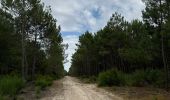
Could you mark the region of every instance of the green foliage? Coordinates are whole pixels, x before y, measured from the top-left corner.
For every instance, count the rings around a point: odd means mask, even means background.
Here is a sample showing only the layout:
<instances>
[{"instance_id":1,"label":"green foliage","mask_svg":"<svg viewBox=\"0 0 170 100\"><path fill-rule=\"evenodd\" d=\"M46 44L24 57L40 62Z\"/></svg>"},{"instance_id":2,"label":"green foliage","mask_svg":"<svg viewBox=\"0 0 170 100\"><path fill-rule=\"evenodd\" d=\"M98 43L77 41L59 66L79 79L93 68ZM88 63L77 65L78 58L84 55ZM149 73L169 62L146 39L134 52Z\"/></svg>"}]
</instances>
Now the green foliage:
<instances>
[{"instance_id":1,"label":"green foliage","mask_svg":"<svg viewBox=\"0 0 170 100\"><path fill-rule=\"evenodd\" d=\"M57 77L63 77L64 75L64 69L63 65L64 55L64 47L62 43L62 39L60 31L60 27L56 25L56 19L54 19L51 13L51 8L49 7L46 8L43 3L39 0L2 0L0 10L0 75L3 74L7 74L11 72L15 71L21 74L22 72L22 77L26 79L27 80L31 80L35 79L36 74L44 74L53 75ZM22 66L21 64L22 61Z\"/></svg>"},{"instance_id":2,"label":"green foliage","mask_svg":"<svg viewBox=\"0 0 170 100\"><path fill-rule=\"evenodd\" d=\"M126 21L123 16L117 13L113 14L105 27L93 34L88 32L86 32L79 37L79 43L77 44L77 48L76 52L72 55L72 63L69 74L76 76L84 76L98 75L100 72L99 79L99 84L103 85L107 84L108 85L121 85L123 84L135 86L142 86L151 85L161 87L165 84L165 78L167 85L170 80L169 74L170 70L169 66L170 64L170 34L169 36L170 30L170 4L169 0L142 0L146 5L146 9L142 11L143 17L143 21L139 21L138 19L135 19L130 22ZM124 73L122 74L117 71L106 71L112 69L117 69ZM159 69L162 71L154 70L149 70L152 69ZM167 70L163 72L163 66ZM130 74L124 74L125 73L132 73ZM147 71L143 71L144 68ZM127 77L121 78L121 77L125 76ZM118 82L122 80L122 82Z\"/></svg>"},{"instance_id":3,"label":"green foliage","mask_svg":"<svg viewBox=\"0 0 170 100\"><path fill-rule=\"evenodd\" d=\"M147 85L146 80L147 73L143 71L139 70L141 71L136 71L135 74L134 72L132 76L131 74L131 81L132 81L131 85L134 86L143 86Z\"/></svg>"},{"instance_id":4,"label":"green foliage","mask_svg":"<svg viewBox=\"0 0 170 100\"><path fill-rule=\"evenodd\" d=\"M51 7L45 7L41 0L1 0L0 13L0 76L2 75L0 78L0 95L6 95L12 96L17 94L24 84L23 79L27 81L31 81L35 80L35 84L38 88L37 87L37 91L51 85L54 78L60 78L64 76L64 69L63 65L64 55L64 46L62 43L62 39L60 31L60 27L56 23L56 19L54 19L51 13ZM22 80L20 77L16 76L17 74L22 75ZM15 72L13 75L9 75L11 72ZM40 74L41 76L35 77ZM10 76L3 76L4 75L8 75Z\"/></svg>"},{"instance_id":5,"label":"green foliage","mask_svg":"<svg viewBox=\"0 0 170 100\"><path fill-rule=\"evenodd\" d=\"M164 76L162 72L163 71L157 70L145 70L147 71L141 70L136 71L133 73L124 73L117 70L112 70L104 72L103 72L99 74L98 79L98 85L101 86L151 86L160 87L164 86Z\"/></svg>"},{"instance_id":6,"label":"green foliage","mask_svg":"<svg viewBox=\"0 0 170 100\"><path fill-rule=\"evenodd\" d=\"M101 86L114 86L112 85L120 86L125 84L125 81L123 77L122 78L122 73L116 70L110 70L112 71L108 71L100 73L98 79L98 85Z\"/></svg>"},{"instance_id":7,"label":"green foliage","mask_svg":"<svg viewBox=\"0 0 170 100\"><path fill-rule=\"evenodd\" d=\"M0 94L4 95L8 95L13 96L17 94L19 90L23 88L25 83L22 79L21 77L15 76L1 76L0 79Z\"/></svg>"},{"instance_id":8,"label":"green foliage","mask_svg":"<svg viewBox=\"0 0 170 100\"><path fill-rule=\"evenodd\" d=\"M164 86L165 82L164 84L164 75L162 71L158 70L150 70L142 71L144 70L139 70L135 72L131 75L131 83L132 81L131 85L134 86L144 86L151 85L156 87L160 87Z\"/></svg>"},{"instance_id":9,"label":"green foliage","mask_svg":"<svg viewBox=\"0 0 170 100\"><path fill-rule=\"evenodd\" d=\"M0 96L0 100L5 100L5 97L1 95Z\"/></svg>"},{"instance_id":10,"label":"green foliage","mask_svg":"<svg viewBox=\"0 0 170 100\"><path fill-rule=\"evenodd\" d=\"M71 73L78 76L79 75L96 75L108 69L112 69L113 67L120 70L125 72L129 72L141 68L139 67L143 67L142 64L146 64L144 65L149 68L150 66L150 62L153 61L153 57L154 55L152 49L152 41L148 33L147 34L146 26L145 24L138 20L134 20L130 23L125 20L120 14L116 13L112 15L112 16L105 27L93 35L88 32L84 33L83 35L79 37L79 42L77 51L75 53L72 58L72 66L70 69L70 73Z\"/></svg>"},{"instance_id":11,"label":"green foliage","mask_svg":"<svg viewBox=\"0 0 170 100\"><path fill-rule=\"evenodd\" d=\"M39 90L40 89L44 89L49 86L52 85L53 79L52 77L48 76L44 75L46 76L40 75L36 78L35 83L35 84L37 88L37 93Z\"/></svg>"}]
</instances>

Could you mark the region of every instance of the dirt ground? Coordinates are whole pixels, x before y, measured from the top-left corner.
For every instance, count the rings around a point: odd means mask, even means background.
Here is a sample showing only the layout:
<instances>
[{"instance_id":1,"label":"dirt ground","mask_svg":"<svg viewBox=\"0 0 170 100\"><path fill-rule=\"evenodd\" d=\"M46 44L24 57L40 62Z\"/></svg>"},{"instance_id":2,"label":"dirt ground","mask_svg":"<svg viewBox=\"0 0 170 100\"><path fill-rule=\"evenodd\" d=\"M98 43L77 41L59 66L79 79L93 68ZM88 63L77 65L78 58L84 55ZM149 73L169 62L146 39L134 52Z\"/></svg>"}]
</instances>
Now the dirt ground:
<instances>
[{"instance_id":1,"label":"dirt ground","mask_svg":"<svg viewBox=\"0 0 170 100\"><path fill-rule=\"evenodd\" d=\"M51 88L51 94L50 92L45 95L39 100L124 100L119 97L113 94L108 92L103 89L97 88L96 85L92 84L85 84L81 82L75 78L67 76L67 77L63 78L65 79L60 80L60 85L61 83L62 89L60 86L60 89L56 89L55 83ZM55 91L55 95L51 95L54 94Z\"/></svg>"},{"instance_id":2,"label":"dirt ground","mask_svg":"<svg viewBox=\"0 0 170 100\"><path fill-rule=\"evenodd\" d=\"M168 92L162 89L151 88L141 87L113 87L111 88L105 87L105 89L121 97L125 100L170 100L170 92Z\"/></svg>"},{"instance_id":3,"label":"dirt ground","mask_svg":"<svg viewBox=\"0 0 170 100\"><path fill-rule=\"evenodd\" d=\"M36 95L38 94L32 89L35 87L29 87L29 88L25 90L27 91L18 97L21 98L17 100L170 100L170 93L160 89L143 88L131 87L112 87L100 88L95 84L87 84L82 82L76 78L67 76L66 77L60 80L54 81L53 85L40 93L40 94Z\"/></svg>"}]
</instances>

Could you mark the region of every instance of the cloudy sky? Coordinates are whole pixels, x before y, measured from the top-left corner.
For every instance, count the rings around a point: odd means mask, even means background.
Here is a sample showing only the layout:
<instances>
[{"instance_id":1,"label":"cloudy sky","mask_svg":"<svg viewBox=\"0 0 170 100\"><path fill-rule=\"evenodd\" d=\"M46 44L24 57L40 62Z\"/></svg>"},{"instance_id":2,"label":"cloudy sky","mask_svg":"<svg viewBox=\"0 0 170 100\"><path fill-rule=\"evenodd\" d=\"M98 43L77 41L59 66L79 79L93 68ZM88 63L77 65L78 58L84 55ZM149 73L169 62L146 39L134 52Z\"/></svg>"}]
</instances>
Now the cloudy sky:
<instances>
[{"instance_id":1,"label":"cloudy sky","mask_svg":"<svg viewBox=\"0 0 170 100\"><path fill-rule=\"evenodd\" d=\"M111 15L115 12L121 13L125 18L126 20L131 21L131 20L136 18L141 19L141 10L143 10L145 6L144 5L141 0L42 0L45 4L47 6L51 6L53 16L57 19L58 23L56 24L61 25L62 30L61 31L64 41L62 42L70 44L69 45L69 47L67 51L65 52L70 55L69 56L68 58L69 62L64 65L66 70L68 71L71 64L71 57L73 53L74 53L76 48L75 44L78 42L78 38L82 33L86 31L95 32L105 26Z\"/></svg>"}]
</instances>

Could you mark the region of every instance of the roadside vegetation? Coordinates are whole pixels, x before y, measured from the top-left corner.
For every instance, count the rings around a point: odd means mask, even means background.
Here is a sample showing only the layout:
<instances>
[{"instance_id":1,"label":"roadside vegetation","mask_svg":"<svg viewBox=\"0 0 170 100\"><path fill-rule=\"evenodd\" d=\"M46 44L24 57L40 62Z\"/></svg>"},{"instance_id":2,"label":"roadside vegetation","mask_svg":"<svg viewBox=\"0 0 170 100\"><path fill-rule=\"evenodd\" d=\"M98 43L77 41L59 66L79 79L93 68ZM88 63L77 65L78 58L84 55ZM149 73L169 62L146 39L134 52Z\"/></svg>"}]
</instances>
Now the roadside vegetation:
<instances>
[{"instance_id":1,"label":"roadside vegetation","mask_svg":"<svg viewBox=\"0 0 170 100\"><path fill-rule=\"evenodd\" d=\"M48 76L43 76L41 75L40 77L39 75L35 81L35 86L40 89L42 90L43 89L51 85L52 85L52 83L54 79L52 77Z\"/></svg>"},{"instance_id":2,"label":"roadside vegetation","mask_svg":"<svg viewBox=\"0 0 170 100\"><path fill-rule=\"evenodd\" d=\"M50 7L45 7L41 0L1 0L0 5L0 100L11 100L15 98L17 94L21 93L21 91L28 84L35 85L37 89L41 91L43 89L51 85L54 79L58 79L64 77L64 69L63 64L65 55L64 52L67 46L64 44L62 44L62 39L60 31L60 26L56 25L57 20L53 18Z\"/></svg>"},{"instance_id":3,"label":"roadside vegetation","mask_svg":"<svg viewBox=\"0 0 170 100\"><path fill-rule=\"evenodd\" d=\"M23 87L24 87L25 83L22 79L21 77L14 75L16 76L9 75L5 75L7 76L1 76L0 78L0 100L4 100L2 99L1 98L11 97L11 98L15 98L15 97ZM9 98L7 98L9 99L11 99Z\"/></svg>"},{"instance_id":4,"label":"roadside vegetation","mask_svg":"<svg viewBox=\"0 0 170 100\"><path fill-rule=\"evenodd\" d=\"M153 87L157 87L159 88L164 87L165 82L164 77L165 77L163 72L159 70L138 70L132 73L128 74L129 73L124 73L117 70L110 70L112 71L107 71L99 74L98 81L98 85L101 86L128 86L133 87L131 86L138 87L145 87L143 86L147 87L148 86Z\"/></svg>"}]
</instances>

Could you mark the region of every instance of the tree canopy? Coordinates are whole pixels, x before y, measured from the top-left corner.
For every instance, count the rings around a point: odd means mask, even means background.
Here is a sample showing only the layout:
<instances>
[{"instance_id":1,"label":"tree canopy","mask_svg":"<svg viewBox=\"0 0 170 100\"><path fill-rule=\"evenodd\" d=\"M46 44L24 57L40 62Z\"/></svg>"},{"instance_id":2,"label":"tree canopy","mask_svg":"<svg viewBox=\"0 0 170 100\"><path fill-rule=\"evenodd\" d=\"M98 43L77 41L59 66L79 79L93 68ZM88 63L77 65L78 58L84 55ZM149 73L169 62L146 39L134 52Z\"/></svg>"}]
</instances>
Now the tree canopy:
<instances>
[{"instance_id":1,"label":"tree canopy","mask_svg":"<svg viewBox=\"0 0 170 100\"><path fill-rule=\"evenodd\" d=\"M168 85L170 78L170 47L169 43L170 37L169 28L170 28L169 24L170 12L169 14L170 8L170 4L169 0L142 0L146 4L146 8L142 11L143 17L143 21L135 19L130 22L125 20L119 13L114 13L111 17L106 26L97 32L93 33L87 32L79 37L79 42L77 46L78 48L72 57L72 65L70 69L70 74L78 76L87 75L85 76L97 75L101 72L112 69L117 69L126 73L132 73L137 70L160 69L160 70L164 69L166 76L166 82Z\"/></svg>"}]
</instances>

